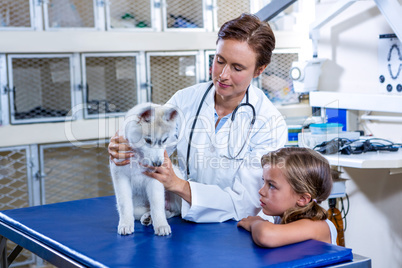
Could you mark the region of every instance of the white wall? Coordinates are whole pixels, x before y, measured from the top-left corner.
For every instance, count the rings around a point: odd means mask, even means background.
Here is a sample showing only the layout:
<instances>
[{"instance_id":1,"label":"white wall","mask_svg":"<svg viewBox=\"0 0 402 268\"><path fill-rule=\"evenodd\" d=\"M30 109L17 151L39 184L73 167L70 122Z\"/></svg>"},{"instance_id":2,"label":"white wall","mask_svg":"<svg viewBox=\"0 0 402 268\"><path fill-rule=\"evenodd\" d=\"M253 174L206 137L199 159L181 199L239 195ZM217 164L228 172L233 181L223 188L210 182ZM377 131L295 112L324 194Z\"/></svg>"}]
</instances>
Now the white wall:
<instances>
[{"instance_id":1,"label":"white wall","mask_svg":"<svg viewBox=\"0 0 402 268\"><path fill-rule=\"evenodd\" d=\"M347 168L346 170L351 179L346 184L351 206L347 220L347 230L345 234L346 246L352 248L353 252L371 258L373 267L402 267L402 174L389 175L389 170L375 170ZM321 36L318 48L318 57L329 59L323 67L323 73L320 79L319 89L323 91L331 91L361 93L378 93L378 67L377 60L378 38L379 34L392 33L393 31L373 1L358 1L323 27L320 32ZM402 123L389 123L369 122L359 127L378 137L390 139L396 142L402 142ZM316 7L316 17L319 18L329 12L337 1L329 0L320 0Z\"/></svg>"}]
</instances>

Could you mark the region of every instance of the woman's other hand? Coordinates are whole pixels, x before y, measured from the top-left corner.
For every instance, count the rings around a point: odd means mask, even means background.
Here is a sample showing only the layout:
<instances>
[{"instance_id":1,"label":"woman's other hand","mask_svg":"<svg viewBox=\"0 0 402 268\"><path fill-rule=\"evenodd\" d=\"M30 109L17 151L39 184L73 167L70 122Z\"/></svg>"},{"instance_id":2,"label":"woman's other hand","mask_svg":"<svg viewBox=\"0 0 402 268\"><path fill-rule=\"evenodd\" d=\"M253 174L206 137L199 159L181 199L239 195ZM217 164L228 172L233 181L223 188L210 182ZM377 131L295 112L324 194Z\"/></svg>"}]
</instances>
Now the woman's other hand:
<instances>
[{"instance_id":1,"label":"woman's other hand","mask_svg":"<svg viewBox=\"0 0 402 268\"><path fill-rule=\"evenodd\" d=\"M109 147L108 145L108 151L110 156L110 160L117 166L122 166L126 165L130 163L130 158L134 156L133 151L133 149L129 146L128 142L123 136L119 136L117 131L117 133L110 139Z\"/></svg>"}]
</instances>

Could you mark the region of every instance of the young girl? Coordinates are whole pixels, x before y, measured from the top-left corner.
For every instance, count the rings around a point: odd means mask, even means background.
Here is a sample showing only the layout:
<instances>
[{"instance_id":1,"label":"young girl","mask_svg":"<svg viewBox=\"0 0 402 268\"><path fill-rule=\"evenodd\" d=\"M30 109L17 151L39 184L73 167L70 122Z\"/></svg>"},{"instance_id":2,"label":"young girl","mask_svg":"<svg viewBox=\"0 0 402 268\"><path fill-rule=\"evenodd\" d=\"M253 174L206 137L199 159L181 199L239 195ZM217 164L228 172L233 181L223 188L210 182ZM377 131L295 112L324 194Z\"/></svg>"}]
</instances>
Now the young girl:
<instances>
[{"instance_id":1,"label":"young girl","mask_svg":"<svg viewBox=\"0 0 402 268\"><path fill-rule=\"evenodd\" d=\"M329 243L336 244L336 229L332 222L327 219L327 212L318 204L328 198L332 187L331 171L327 160L318 153L310 149L304 148L283 148L264 155L261 160L263 172L264 185L259 191L263 214L274 216L275 224L265 220L258 216L250 216L241 220L237 225L250 232L255 243L260 246L267 247L276 247L312 239Z\"/></svg>"}]
</instances>

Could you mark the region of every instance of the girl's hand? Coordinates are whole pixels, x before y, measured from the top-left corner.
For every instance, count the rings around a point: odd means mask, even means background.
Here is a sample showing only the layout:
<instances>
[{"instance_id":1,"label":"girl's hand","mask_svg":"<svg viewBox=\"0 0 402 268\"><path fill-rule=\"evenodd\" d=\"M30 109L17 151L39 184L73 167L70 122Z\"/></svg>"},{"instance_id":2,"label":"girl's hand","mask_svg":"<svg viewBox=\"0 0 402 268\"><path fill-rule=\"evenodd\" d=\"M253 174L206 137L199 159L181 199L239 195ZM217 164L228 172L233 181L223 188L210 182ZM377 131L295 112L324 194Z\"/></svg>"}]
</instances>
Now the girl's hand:
<instances>
[{"instance_id":1,"label":"girl's hand","mask_svg":"<svg viewBox=\"0 0 402 268\"><path fill-rule=\"evenodd\" d=\"M126 165L130 163L130 157L134 156L133 151L132 153L133 150L129 145L127 140L122 136L118 136L118 131L111 139L108 147L108 151L110 156L110 160L117 166L122 166Z\"/></svg>"},{"instance_id":2,"label":"girl's hand","mask_svg":"<svg viewBox=\"0 0 402 268\"><path fill-rule=\"evenodd\" d=\"M246 218L244 218L238 222L237 226L240 227L241 227L250 232L251 230L251 226L254 222L259 221L264 221L261 217L257 216L249 216Z\"/></svg>"}]
</instances>

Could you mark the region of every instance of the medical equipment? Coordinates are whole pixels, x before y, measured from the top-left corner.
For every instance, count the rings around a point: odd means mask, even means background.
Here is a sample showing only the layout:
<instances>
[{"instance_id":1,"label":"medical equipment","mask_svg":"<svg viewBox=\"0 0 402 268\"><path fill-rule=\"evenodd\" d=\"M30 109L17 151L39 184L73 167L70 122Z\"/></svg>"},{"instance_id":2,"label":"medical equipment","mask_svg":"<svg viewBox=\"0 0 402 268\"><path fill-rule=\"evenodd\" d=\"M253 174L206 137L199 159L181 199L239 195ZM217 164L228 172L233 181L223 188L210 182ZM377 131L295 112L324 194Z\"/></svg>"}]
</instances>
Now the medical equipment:
<instances>
[{"instance_id":1,"label":"medical equipment","mask_svg":"<svg viewBox=\"0 0 402 268\"><path fill-rule=\"evenodd\" d=\"M236 154L232 154L228 145L228 156L221 156L228 159L233 160L243 160L241 159L237 159L237 158L240 154L244 148L250 135L252 129L256 119L256 114L255 109L253 105L249 103L249 94L248 89L247 87L246 96L246 102L244 103L239 104L233 111L231 117L231 124L234 121L236 113L240 107L247 106L248 106L252 109L253 115L252 119L250 123L246 138L238 153ZM211 84L207 89L202 98L198 107L197 112L192 125L190 133L189 138L187 153L186 164L187 173L187 177L188 179L190 174L189 167L189 159L190 155L191 143L194 131L195 126L201 109L206 97L208 94L213 85L213 83L211 83ZM230 137L231 135L229 131L228 140L228 144L229 146Z\"/></svg>"},{"instance_id":2,"label":"medical equipment","mask_svg":"<svg viewBox=\"0 0 402 268\"><path fill-rule=\"evenodd\" d=\"M402 42L398 40L397 36L394 34L384 34L379 36L378 54L379 72L379 82L380 92L385 93L397 93L402 94Z\"/></svg>"},{"instance_id":3,"label":"medical equipment","mask_svg":"<svg viewBox=\"0 0 402 268\"><path fill-rule=\"evenodd\" d=\"M307 61L295 62L292 63L292 66L289 72L289 75L293 82L294 91L300 93L306 93L312 91L317 91L318 87L319 78L321 73L321 67L323 63L326 59L313 58L313 59Z\"/></svg>"}]
</instances>

